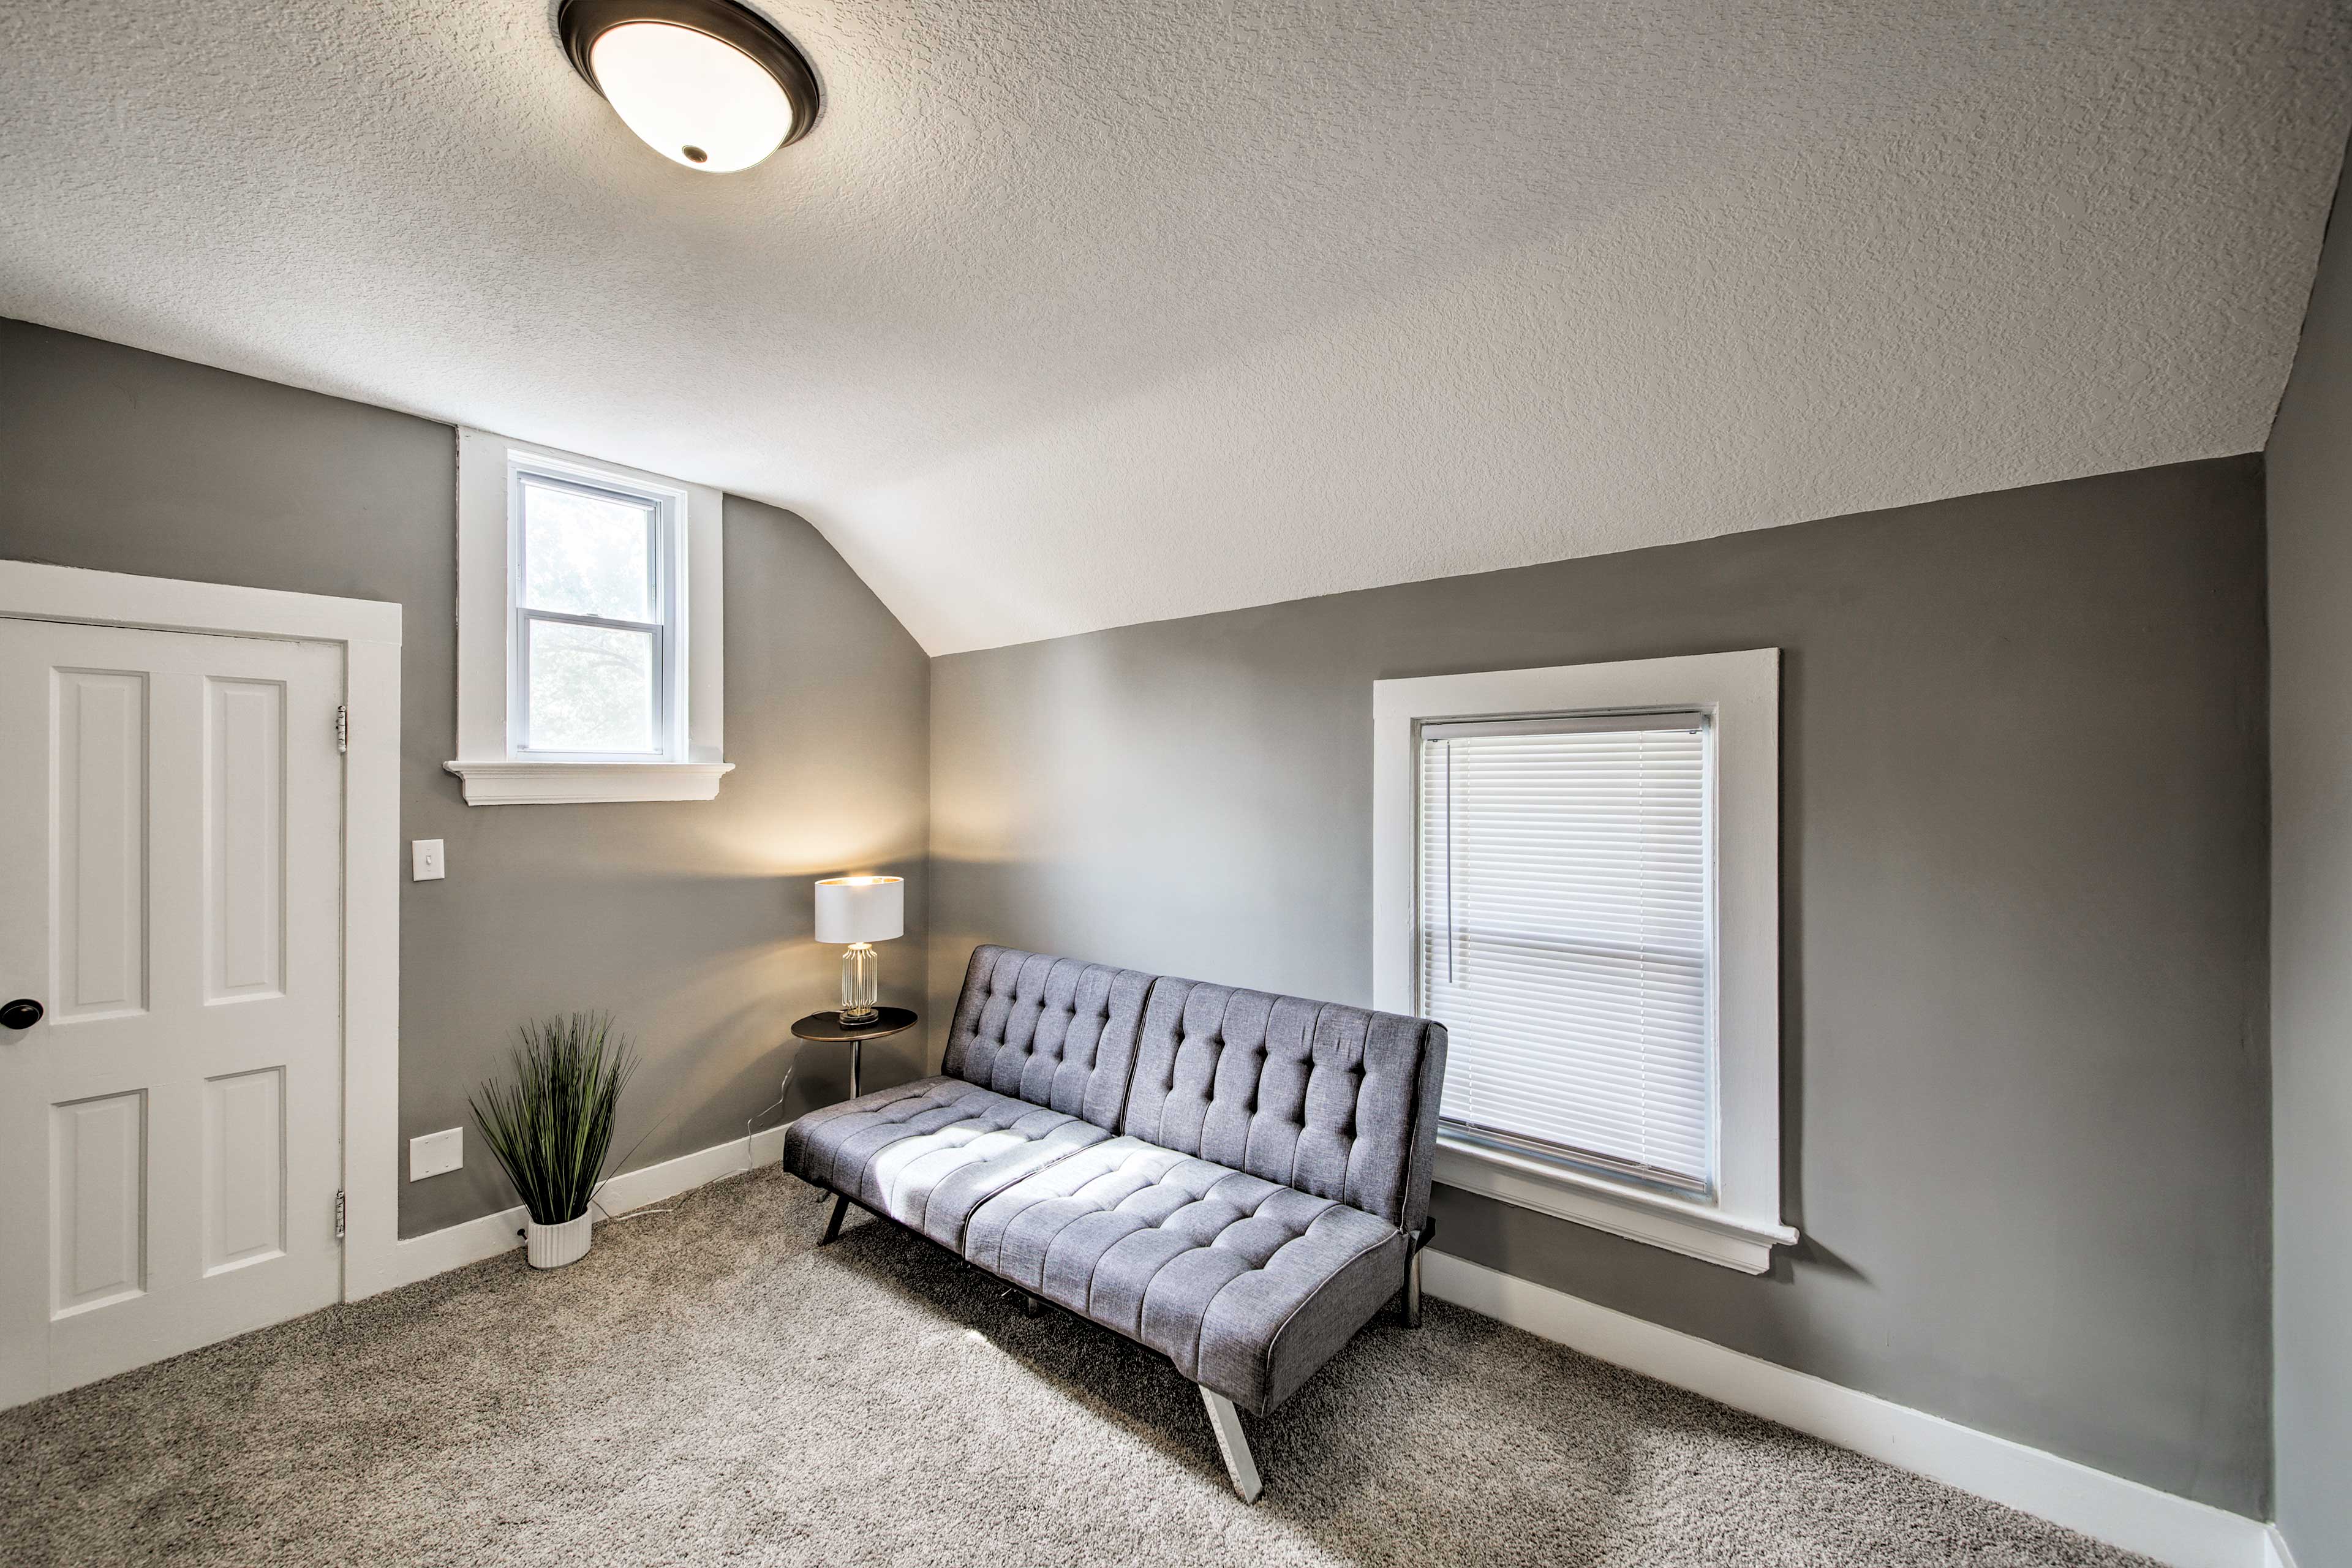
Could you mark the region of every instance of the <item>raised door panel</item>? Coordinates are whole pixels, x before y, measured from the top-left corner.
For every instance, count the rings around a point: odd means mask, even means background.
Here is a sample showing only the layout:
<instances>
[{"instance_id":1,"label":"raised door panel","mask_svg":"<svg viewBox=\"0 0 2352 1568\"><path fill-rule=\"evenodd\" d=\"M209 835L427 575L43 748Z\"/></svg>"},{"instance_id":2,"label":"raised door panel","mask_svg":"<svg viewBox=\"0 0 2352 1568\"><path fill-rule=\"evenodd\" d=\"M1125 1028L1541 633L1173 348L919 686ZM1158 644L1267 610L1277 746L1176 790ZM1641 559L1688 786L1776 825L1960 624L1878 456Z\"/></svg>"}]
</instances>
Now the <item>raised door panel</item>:
<instances>
[{"instance_id":1,"label":"raised door panel","mask_svg":"<svg viewBox=\"0 0 2352 1568\"><path fill-rule=\"evenodd\" d=\"M52 1316L60 1318L83 1313L142 1295L145 1289L147 1095L133 1091L50 1107L51 1156Z\"/></svg>"},{"instance_id":2,"label":"raised door panel","mask_svg":"<svg viewBox=\"0 0 2352 1568\"><path fill-rule=\"evenodd\" d=\"M141 672L68 669L52 671L53 766L51 842L56 931L50 1016L59 1026L135 1014L147 1007L147 878L148 679Z\"/></svg>"},{"instance_id":3,"label":"raised door panel","mask_svg":"<svg viewBox=\"0 0 2352 1568\"><path fill-rule=\"evenodd\" d=\"M204 1184L205 1273L209 1276L279 1257L285 1252L285 1069L272 1068L209 1079L204 1091Z\"/></svg>"},{"instance_id":4,"label":"raised door panel","mask_svg":"<svg viewBox=\"0 0 2352 1568\"><path fill-rule=\"evenodd\" d=\"M205 997L209 1004L282 995L286 948L285 907L286 811L285 687L281 682L210 679L205 681Z\"/></svg>"}]
</instances>

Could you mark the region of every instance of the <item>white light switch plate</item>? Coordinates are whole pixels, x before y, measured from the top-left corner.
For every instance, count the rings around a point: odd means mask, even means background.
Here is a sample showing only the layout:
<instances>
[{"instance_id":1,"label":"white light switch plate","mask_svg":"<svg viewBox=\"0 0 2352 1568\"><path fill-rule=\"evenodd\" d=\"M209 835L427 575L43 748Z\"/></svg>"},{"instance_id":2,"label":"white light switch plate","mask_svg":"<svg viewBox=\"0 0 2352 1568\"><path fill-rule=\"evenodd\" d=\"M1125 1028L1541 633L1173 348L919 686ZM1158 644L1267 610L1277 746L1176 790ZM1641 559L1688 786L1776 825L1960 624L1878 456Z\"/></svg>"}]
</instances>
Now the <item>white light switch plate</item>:
<instances>
[{"instance_id":1,"label":"white light switch plate","mask_svg":"<svg viewBox=\"0 0 2352 1568\"><path fill-rule=\"evenodd\" d=\"M457 1169L463 1165L463 1128L459 1127L415 1138L410 1141L410 1180L414 1182Z\"/></svg>"},{"instance_id":2,"label":"white light switch plate","mask_svg":"<svg viewBox=\"0 0 2352 1568\"><path fill-rule=\"evenodd\" d=\"M443 879L446 875L444 857L444 840L413 840L413 880Z\"/></svg>"}]
</instances>

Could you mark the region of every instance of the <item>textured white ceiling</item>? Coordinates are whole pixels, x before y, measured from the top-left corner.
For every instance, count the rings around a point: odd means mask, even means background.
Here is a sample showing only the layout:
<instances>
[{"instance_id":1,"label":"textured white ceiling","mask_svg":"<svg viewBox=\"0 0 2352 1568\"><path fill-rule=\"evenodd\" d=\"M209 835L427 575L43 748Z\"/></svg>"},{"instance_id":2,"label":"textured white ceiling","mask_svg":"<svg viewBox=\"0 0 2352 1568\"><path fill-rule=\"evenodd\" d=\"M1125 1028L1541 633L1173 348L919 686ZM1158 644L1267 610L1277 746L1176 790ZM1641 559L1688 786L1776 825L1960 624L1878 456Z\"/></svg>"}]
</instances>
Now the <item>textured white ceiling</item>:
<instances>
[{"instance_id":1,"label":"textured white ceiling","mask_svg":"<svg viewBox=\"0 0 2352 1568\"><path fill-rule=\"evenodd\" d=\"M563 60L546 0L11 0L0 9L0 313L614 458L793 507L817 524L933 652L1712 534L1944 496L2260 447L2287 372L2348 122L2344 0L1291 0L1164 5L1088 0L778 0L767 7L814 58L828 102L814 135L743 175L697 174L639 145Z\"/></svg>"}]
</instances>

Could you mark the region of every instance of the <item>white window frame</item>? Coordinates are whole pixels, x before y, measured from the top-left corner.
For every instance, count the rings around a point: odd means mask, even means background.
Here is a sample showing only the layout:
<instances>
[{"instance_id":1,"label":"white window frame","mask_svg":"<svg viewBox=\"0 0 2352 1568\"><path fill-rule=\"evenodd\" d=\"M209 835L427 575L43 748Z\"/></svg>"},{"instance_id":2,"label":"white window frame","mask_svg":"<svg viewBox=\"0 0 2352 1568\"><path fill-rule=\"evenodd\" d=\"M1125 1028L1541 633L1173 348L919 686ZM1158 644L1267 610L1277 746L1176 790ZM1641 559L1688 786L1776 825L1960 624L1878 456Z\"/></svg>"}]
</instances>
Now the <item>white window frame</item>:
<instances>
[{"instance_id":1,"label":"white window frame","mask_svg":"<svg viewBox=\"0 0 2352 1568\"><path fill-rule=\"evenodd\" d=\"M460 778L468 805L711 800L730 766L724 759L723 499L719 491L474 429L458 431L457 755L445 768ZM533 751L527 746L529 612L522 603L522 490L527 477L606 491L655 506L657 588L664 616L656 640L656 754L619 756ZM559 616L551 618L606 625L595 617Z\"/></svg>"},{"instance_id":2,"label":"white window frame","mask_svg":"<svg viewBox=\"0 0 2352 1568\"><path fill-rule=\"evenodd\" d=\"M607 474L589 476L544 458L509 455L509 599L514 621L509 636L509 756L518 759L601 762L674 762L689 760L683 721L688 698L682 634L690 623L680 582L686 571L681 551L686 495L682 489L622 480ZM533 620L645 633L652 637L653 731L656 742L652 753L604 753L530 746L530 626ZM524 494L533 481L590 495L644 504L649 509L648 571L656 618L643 622L546 609L526 605L529 567Z\"/></svg>"},{"instance_id":3,"label":"white window frame","mask_svg":"<svg viewBox=\"0 0 2352 1568\"><path fill-rule=\"evenodd\" d=\"M1374 1005L1407 1015L1416 1010L1418 739L1423 723L1612 712L1704 711L1712 718L1715 752L1715 1189L1710 1202L1440 1133L1433 1175L1440 1182L1749 1273L1769 1271L1772 1247L1800 1239L1780 1219L1779 931L1779 649L1758 650L1374 682Z\"/></svg>"}]
</instances>

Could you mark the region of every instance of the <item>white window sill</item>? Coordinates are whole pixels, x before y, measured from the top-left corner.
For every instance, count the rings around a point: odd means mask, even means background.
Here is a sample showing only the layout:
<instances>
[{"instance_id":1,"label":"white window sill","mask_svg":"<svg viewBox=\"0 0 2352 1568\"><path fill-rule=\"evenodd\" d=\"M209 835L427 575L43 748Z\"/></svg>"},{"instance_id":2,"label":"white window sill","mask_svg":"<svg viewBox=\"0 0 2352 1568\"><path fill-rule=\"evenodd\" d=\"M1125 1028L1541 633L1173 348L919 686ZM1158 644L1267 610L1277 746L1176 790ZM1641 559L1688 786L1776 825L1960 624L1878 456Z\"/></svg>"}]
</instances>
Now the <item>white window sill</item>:
<instances>
[{"instance_id":1,"label":"white window sill","mask_svg":"<svg viewBox=\"0 0 2352 1568\"><path fill-rule=\"evenodd\" d=\"M704 801L716 798L722 776L734 766L728 763L495 761L447 761L444 769L460 778L468 805Z\"/></svg>"},{"instance_id":2,"label":"white window sill","mask_svg":"<svg viewBox=\"0 0 2352 1568\"><path fill-rule=\"evenodd\" d=\"M1769 1271L1772 1246L1796 1243L1800 1233L1778 1222L1741 1218L1709 1206L1636 1189L1454 1139L1441 1132L1433 1172L1438 1182L1751 1274Z\"/></svg>"}]
</instances>

